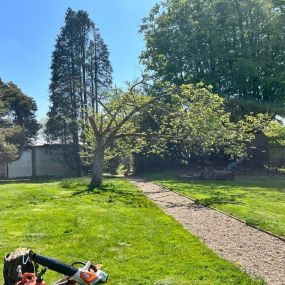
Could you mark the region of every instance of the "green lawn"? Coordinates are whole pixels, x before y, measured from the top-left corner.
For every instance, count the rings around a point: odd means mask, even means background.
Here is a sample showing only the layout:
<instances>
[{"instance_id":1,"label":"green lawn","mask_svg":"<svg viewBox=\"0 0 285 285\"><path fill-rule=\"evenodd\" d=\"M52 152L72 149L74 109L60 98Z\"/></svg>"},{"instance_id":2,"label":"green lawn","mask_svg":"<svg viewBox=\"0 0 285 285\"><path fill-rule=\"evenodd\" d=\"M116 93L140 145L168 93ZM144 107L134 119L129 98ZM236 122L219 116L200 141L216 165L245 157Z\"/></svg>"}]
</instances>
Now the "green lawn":
<instances>
[{"instance_id":1,"label":"green lawn","mask_svg":"<svg viewBox=\"0 0 285 285\"><path fill-rule=\"evenodd\" d=\"M177 176L174 172L157 173L145 175L146 178L166 187L171 190L176 191L196 200L202 204L211 206L225 212L242 219L249 224L254 225L278 235L285 237L285 176L276 176L272 177L266 176L244 176L236 177L234 181L200 181L196 180L188 181L183 180Z\"/></svg>"},{"instance_id":2,"label":"green lawn","mask_svg":"<svg viewBox=\"0 0 285 285\"><path fill-rule=\"evenodd\" d=\"M166 215L151 202L144 197L136 188L123 179L107 179L101 189L90 193L87 189L88 181L84 179L77 180L4 184L0 184L0 210L1 214L0 223L0 257L18 247L28 247L39 253L57 258L68 263L77 260L84 260L92 258L94 262L103 262L105 271L111 276L108 284L128 284L132 285L145 284L167 285L200 284L214 285L219 284L264 284L261 282L253 281L235 266L218 257L174 220ZM55 273L47 272L46 279L50 284L58 278ZM2 273L2 263L0 263L0 270Z\"/></svg>"}]
</instances>

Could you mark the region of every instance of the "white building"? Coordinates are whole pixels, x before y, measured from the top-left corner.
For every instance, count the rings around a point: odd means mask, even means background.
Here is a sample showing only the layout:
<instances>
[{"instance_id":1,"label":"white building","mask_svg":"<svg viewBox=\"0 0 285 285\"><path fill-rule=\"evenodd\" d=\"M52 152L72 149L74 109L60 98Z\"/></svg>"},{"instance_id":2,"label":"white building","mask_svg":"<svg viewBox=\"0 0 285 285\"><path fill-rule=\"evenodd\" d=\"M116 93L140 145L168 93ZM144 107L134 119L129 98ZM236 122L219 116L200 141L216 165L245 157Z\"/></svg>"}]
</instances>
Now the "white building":
<instances>
[{"instance_id":1,"label":"white building","mask_svg":"<svg viewBox=\"0 0 285 285\"><path fill-rule=\"evenodd\" d=\"M30 146L25 149L18 160L12 162L5 165L0 165L0 178L5 179L17 178L38 177L42 177L46 176L51 177L62 177L75 176L75 167L73 167L72 151L71 147L65 147L61 145L49 145L45 144L45 145Z\"/></svg>"}]
</instances>

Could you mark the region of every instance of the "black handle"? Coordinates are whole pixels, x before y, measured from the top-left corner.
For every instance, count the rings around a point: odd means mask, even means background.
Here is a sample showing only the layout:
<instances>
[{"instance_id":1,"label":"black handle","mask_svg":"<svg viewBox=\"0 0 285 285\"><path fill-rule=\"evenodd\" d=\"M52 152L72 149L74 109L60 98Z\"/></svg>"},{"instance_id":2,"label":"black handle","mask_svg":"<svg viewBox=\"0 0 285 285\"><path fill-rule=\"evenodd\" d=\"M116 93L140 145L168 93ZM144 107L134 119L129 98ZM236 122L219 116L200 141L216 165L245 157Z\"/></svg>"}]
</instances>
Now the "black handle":
<instances>
[{"instance_id":1,"label":"black handle","mask_svg":"<svg viewBox=\"0 0 285 285\"><path fill-rule=\"evenodd\" d=\"M30 254L30 258L37 263L41 265L49 268L49 269L57 272L70 277L71 276L73 276L78 270L78 269L74 267L63 263L55 259L54 259L41 255L31 252Z\"/></svg>"}]
</instances>

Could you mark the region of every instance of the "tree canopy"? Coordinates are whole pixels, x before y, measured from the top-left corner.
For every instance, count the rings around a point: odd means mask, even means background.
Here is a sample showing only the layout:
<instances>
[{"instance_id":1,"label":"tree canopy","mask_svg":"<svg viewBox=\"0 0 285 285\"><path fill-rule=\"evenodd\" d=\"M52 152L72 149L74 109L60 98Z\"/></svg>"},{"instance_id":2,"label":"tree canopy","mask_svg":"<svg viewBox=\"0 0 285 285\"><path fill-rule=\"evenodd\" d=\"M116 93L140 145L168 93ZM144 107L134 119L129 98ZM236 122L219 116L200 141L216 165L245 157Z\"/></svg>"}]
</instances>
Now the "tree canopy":
<instances>
[{"instance_id":1,"label":"tree canopy","mask_svg":"<svg viewBox=\"0 0 285 285\"><path fill-rule=\"evenodd\" d=\"M36 113L37 107L34 99L24 94L13 82L5 83L0 80L0 165L11 161L17 158L21 150L25 146L32 143L36 137L40 126L36 119Z\"/></svg>"},{"instance_id":2,"label":"tree canopy","mask_svg":"<svg viewBox=\"0 0 285 285\"><path fill-rule=\"evenodd\" d=\"M168 0L154 6L148 17L144 18L140 31L145 35L146 49L141 56L141 60L146 67L147 71L160 79L170 81L177 84L204 82L213 85L215 91L227 98L240 98L257 102L266 102L271 103L284 102L285 84L284 62L285 58L284 49L285 41L284 18L284 1L258 0Z\"/></svg>"},{"instance_id":3,"label":"tree canopy","mask_svg":"<svg viewBox=\"0 0 285 285\"><path fill-rule=\"evenodd\" d=\"M23 131L21 127L15 125L12 120L10 115L9 114L9 110L7 109L3 100L0 100L0 165L2 165L11 161L12 161L17 158L19 149L19 145L17 143L20 138L20 142L22 139ZM0 94L1 96L1 91Z\"/></svg>"},{"instance_id":4,"label":"tree canopy","mask_svg":"<svg viewBox=\"0 0 285 285\"><path fill-rule=\"evenodd\" d=\"M0 80L0 100L5 106L13 123L23 129L23 134L20 140L16 143L22 146L26 146L24 145L30 144L36 139L38 130L39 130L40 126L36 118L37 105L34 99L24 94L18 86L12 82L5 83Z\"/></svg>"},{"instance_id":5,"label":"tree canopy","mask_svg":"<svg viewBox=\"0 0 285 285\"><path fill-rule=\"evenodd\" d=\"M255 117L248 116L237 122L231 122L230 113L225 110L223 98L212 92L210 87L203 84L194 85L190 84L178 86L163 83L158 94L147 95L132 86L128 92L112 92L103 102L99 100L100 112L89 116L92 131L88 137L88 146L93 164L91 187L101 185L104 159L107 152L124 148L125 153L133 154L140 152L142 147L146 145L149 152L163 153L167 149L169 142L180 145L180 149L186 155L212 153L221 150L233 157L241 157L246 155L248 145L254 138L254 134L265 127L270 120L269 116L261 114ZM156 128L141 129L141 122L147 112L157 124Z\"/></svg>"}]
</instances>

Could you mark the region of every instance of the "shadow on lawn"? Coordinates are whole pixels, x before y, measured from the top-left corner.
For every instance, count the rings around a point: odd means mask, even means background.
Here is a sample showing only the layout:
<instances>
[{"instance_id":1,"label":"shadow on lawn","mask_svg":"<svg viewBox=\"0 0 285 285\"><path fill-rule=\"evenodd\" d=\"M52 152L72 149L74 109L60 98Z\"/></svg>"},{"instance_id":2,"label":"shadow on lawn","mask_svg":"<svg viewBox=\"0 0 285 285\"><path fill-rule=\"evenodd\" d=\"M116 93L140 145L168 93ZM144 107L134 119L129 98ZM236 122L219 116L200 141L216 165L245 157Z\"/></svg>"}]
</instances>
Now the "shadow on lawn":
<instances>
[{"instance_id":1,"label":"shadow on lawn","mask_svg":"<svg viewBox=\"0 0 285 285\"><path fill-rule=\"evenodd\" d=\"M195 202L200 205L205 206L210 206L226 204L243 204L242 198L250 197L253 194L262 196L275 194L279 193L281 196L285 198L285 176L271 177L265 175L255 176L238 176L234 181L208 181L197 179L187 179L183 178L174 172L167 172L163 173L145 174L141 176L146 179L162 185L171 190L178 191L181 193L191 197L196 195L207 196L204 198L196 199Z\"/></svg>"},{"instance_id":2,"label":"shadow on lawn","mask_svg":"<svg viewBox=\"0 0 285 285\"><path fill-rule=\"evenodd\" d=\"M115 194L126 195L126 193L133 195L133 193L129 193L125 191L115 189L111 188L113 186L106 185L102 185L98 187L91 190L87 185L86 188L87 189L77 190L72 193L72 196L78 196L97 194L104 194L111 193Z\"/></svg>"},{"instance_id":3,"label":"shadow on lawn","mask_svg":"<svg viewBox=\"0 0 285 285\"><path fill-rule=\"evenodd\" d=\"M44 178L32 180L5 181L3 184L31 184L58 183L58 185L62 190L66 190L66 194L63 195L55 193L50 196L45 194L41 191L38 196L32 193L26 196L26 198L29 204L34 205L41 203L65 200L78 197L79 198L90 199L91 202L113 203L114 205L119 203L128 207L145 207L149 208L150 204L145 199L143 195L139 192L128 188L128 185L120 181L121 177L108 175L104 177L106 178L101 186L92 190L89 189L90 176L89 177L58 179ZM8 204L7 209L12 208Z\"/></svg>"},{"instance_id":4,"label":"shadow on lawn","mask_svg":"<svg viewBox=\"0 0 285 285\"><path fill-rule=\"evenodd\" d=\"M11 179L0 179L0 185L3 184L21 184L25 183L34 184L51 183L55 183L57 182L61 183L64 181L70 181L74 180L75 181L80 180L84 180L86 181L91 180L91 177L86 176L80 177L57 177L59 178L47 176L41 176L43 177L30 178L32 177L27 177ZM121 178L121 177L114 175L108 174L104 174L104 178L117 179Z\"/></svg>"},{"instance_id":5,"label":"shadow on lawn","mask_svg":"<svg viewBox=\"0 0 285 285\"><path fill-rule=\"evenodd\" d=\"M225 195L222 193L213 193L211 196L211 197L203 199L197 199L196 198L195 203L206 207L217 205L228 204L244 204L240 201L236 199L246 196L242 194L238 195Z\"/></svg>"},{"instance_id":6,"label":"shadow on lawn","mask_svg":"<svg viewBox=\"0 0 285 285\"><path fill-rule=\"evenodd\" d=\"M190 179L192 178L187 179L183 178L176 173L170 171L170 173L142 174L141 177L155 182L161 183L165 182L168 183L183 184L181 185L190 183L191 185L195 185L199 187L207 187L211 188L212 187L219 188L223 190L227 190L233 187L241 187L245 189L248 188L267 188L272 189L279 192L285 193L285 175L277 175L273 177L265 175L253 176L237 176L234 180L230 181L225 181L205 180L194 178L196 179Z\"/></svg>"},{"instance_id":7,"label":"shadow on lawn","mask_svg":"<svg viewBox=\"0 0 285 285\"><path fill-rule=\"evenodd\" d=\"M151 204L145 198L140 192L124 190L114 189L114 185L113 184L107 185L109 184L105 185L102 185L99 187L92 190L89 189L87 185L86 184L86 188L74 191L71 195L73 197L90 196L90 195L95 198L91 199L91 201L97 202L96 196L97 196L104 199L107 203L114 204L119 203L124 205L128 207L137 208L143 207L145 208L149 208Z\"/></svg>"}]
</instances>

